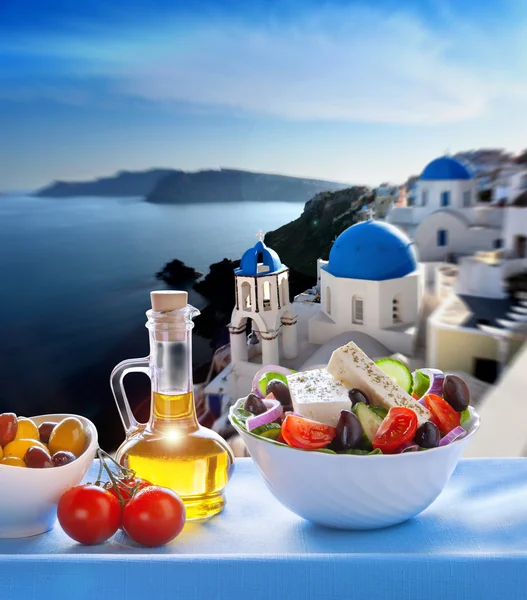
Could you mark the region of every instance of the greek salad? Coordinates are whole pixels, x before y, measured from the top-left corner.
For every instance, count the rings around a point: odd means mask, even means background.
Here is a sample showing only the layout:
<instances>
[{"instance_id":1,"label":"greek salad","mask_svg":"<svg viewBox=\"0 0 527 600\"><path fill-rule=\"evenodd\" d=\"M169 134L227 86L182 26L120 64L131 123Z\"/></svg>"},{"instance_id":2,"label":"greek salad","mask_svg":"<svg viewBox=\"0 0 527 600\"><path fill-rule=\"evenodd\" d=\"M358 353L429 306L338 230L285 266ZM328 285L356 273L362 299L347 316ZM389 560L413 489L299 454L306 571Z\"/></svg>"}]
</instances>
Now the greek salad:
<instances>
[{"instance_id":1,"label":"greek salad","mask_svg":"<svg viewBox=\"0 0 527 600\"><path fill-rule=\"evenodd\" d=\"M257 373L253 381L252 392L233 407L231 417L237 426L269 442L286 445L299 449L329 453L358 455L391 454L425 450L449 444L464 437L467 432L466 425L470 418L470 392L464 380L454 375L446 375L438 369L421 369L411 373L403 362L390 358L373 361L354 343L350 343L334 351L326 368L295 372L279 366L266 366Z\"/></svg>"}]
</instances>

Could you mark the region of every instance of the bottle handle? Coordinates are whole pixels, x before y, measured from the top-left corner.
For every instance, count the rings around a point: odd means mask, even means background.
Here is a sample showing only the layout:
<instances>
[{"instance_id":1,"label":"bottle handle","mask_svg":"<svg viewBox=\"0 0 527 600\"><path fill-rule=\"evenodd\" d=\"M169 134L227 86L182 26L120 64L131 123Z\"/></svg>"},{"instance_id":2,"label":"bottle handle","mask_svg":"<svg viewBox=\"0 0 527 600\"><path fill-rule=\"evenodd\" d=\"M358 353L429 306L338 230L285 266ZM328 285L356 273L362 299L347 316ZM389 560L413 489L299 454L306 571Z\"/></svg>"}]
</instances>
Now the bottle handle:
<instances>
[{"instance_id":1,"label":"bottle handle","mask_svg":"<svg viewBox=\"0 0 527 600\"><path fill-rule=\"evenodd\" d=\"M113 370L110 377L110 384L125 431L127 436L131 430L137 427L138 423L134 416L125 392L123 381L126 375L133 372L140 372L151 376L148 358L130 359L120 362Z\"/></svg>"}]
</instances>

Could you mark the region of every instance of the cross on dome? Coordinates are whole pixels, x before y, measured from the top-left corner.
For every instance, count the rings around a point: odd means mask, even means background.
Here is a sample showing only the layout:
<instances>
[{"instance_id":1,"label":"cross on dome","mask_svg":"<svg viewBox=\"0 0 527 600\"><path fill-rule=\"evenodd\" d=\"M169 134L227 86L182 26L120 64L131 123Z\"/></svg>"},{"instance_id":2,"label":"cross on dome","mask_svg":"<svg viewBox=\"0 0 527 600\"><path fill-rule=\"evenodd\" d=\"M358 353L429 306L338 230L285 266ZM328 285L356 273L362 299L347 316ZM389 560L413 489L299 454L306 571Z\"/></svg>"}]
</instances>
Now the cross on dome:
<instances>
[{"instance_id":1,"label":"cross on dome","mask_svg":"<svg viewBox=\"0 0 527 600\"><path fill-rule=\"evenodd\" d=\"M256 237L259 241L263 241L264 238L264 234L261 229L257 232Z\"/></svg>"}]
</instances>

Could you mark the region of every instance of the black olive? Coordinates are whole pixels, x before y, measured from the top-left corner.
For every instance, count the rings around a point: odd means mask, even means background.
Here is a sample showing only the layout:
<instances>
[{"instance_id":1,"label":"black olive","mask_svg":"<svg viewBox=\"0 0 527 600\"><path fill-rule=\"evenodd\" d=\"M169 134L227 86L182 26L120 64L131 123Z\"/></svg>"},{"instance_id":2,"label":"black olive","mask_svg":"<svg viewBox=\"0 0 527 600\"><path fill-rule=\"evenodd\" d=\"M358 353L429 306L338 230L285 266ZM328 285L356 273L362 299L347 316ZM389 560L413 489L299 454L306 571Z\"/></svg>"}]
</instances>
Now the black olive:
<instances>
[{"instance_id":1,"label":"black olive","mask_svg":"<svg viewBox=\"0 0 527 600\"><path fill-rule=\"evenodd\" d=\"M361 402L367 405L371 404L370 403L367 397L361 390L354 388L348 391L348 395L351 401L353 406L358 403Z\"/></svg>"},{"instance_id":2,"label":"black olive","mask_svg":"<svg viewBox=\"0 0 527 600\"><path fill-rule=\"evenodd\" d=\"M415 443L419 446L423 448L435 448L438 444L440 440L441 436L438 427L433 423L429 421L425 421L417 430L414 439Z\"/></svg>"},{"instance_id":3,"label":"black olive","mask_svg":"<svg viewBox=\"0 0 527 600\"><path fill-rule=\"evenodd\" d=\"M267 383L266 392L268 394L272 393L284 408L284 410L292 410L292 402L290 392L288 386L282 381L278 379L272 379Z\"/></svg>"},{"instance_id":4,"label":"black olive","mask_svg":"<svg viewBox=\"0 0 527 600\"><path fill-rule=\"evenodd\" d=\"M254 415L262 414L268 410L263 400L259 398L254 393L250 393L247 398L244 404L244 409L249 412L250 412Z\"/></svg>"},{"instance_id":5,"label":"black olive","mask_svg":"<svg viewBox=\"0 0 527 600\"><path fill-rule=\"evenodd\" d=\"M470 403L470 391L465 381L459 377L454 375L447 375L443 384L443 397L457 412L461 412L467 409Z\"/></svg>"},{"instance_id":6,"label":"black olive","mask_svg":"<svg viewBox=\"0 0 527 600\"><path fill-rule=\"evenodd\" d=\"M337 425L335 438L332 445L338 450L346 450L359 448L363 438L363 428L357 416L351 412L346 410L342 410Z\"/></svg>"}]
</instances>

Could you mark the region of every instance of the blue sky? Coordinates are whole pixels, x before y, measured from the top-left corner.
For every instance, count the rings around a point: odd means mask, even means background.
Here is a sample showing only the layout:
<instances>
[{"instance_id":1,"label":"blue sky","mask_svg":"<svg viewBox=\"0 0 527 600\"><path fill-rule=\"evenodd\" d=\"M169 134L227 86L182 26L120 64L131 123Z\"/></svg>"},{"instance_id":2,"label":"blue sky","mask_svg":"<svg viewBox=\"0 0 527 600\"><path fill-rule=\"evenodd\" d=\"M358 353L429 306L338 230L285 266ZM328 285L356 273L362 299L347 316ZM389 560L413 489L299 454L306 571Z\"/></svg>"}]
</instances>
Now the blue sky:
<instances>
[{"instance_id":1,"label":"blue sky","mask_svg":"<svg viewBox=\"0 0 527 600\"><path fill-rule=\"evenodd\" d=\"M109 174L119 169L138 169L159 166L193 169L224 166L372 184L387 180L398 182L421 170L427 161L441 154L485 146L520 151L527 146L527 3L523 0L382 0L366 2L196 0L148 2L141 0L76 2L72 0L1 0L0 5L0 189L28 189L56 179L78 179Z\"/></svg>"}]
</instances>

